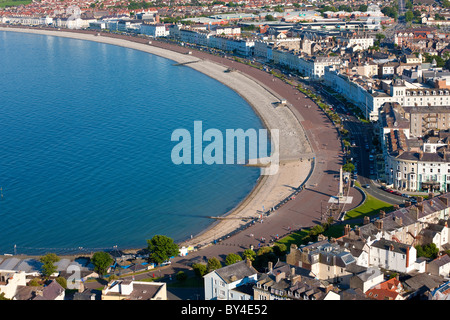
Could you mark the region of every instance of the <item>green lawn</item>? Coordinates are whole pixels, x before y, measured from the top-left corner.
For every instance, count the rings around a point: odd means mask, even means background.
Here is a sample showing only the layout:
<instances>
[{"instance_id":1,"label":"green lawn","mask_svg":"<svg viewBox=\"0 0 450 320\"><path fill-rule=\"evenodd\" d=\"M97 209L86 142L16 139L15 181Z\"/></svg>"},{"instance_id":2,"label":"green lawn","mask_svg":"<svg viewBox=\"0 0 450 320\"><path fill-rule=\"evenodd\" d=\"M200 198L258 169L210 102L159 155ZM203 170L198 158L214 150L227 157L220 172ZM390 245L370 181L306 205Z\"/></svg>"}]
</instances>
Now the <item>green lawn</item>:
<instances>
[{"instance_id":1,"label":"green lawn","mask_svg":"<svg viewBox=\"0 0 450 320\"><path fill-rule=\"evenodd\" d=\"M29 0L0 0L0 8L9 7L17 6L22 5L26 5L31 3L33 1Z\"/></svg>"},{"instance_id":2,"label":"green lawn","mask_svg":"<svg viewBox=\"0 0 450 320\"><path fill-rule=\"evenodd\" d=\"M302 244L303 244L303 238L304 238L308 235L309 231L310 230L305 230L303 229L298 232L293 233L289 235L278 240L277 243L280 243L286 245L288 252L291 244L295 244L298 246Z\"/></svg>"},{"instance_id":3,"label":"green lawn","mask_svg":"<svg viewBox=\"0 0 450 320\"><path fill-rule=\"evenodd\" d=\"M380 214L379 213L381 209L387 213L393 210L393 205L380 200L366 193L366 199L364 203L360 206L351 210L346 213L345 220L356 218L361 218L368 215L368 216Z\"/></svg>"},{"instance_id":4,"label":"green lawn","mask_svg":"<svg viewBox=\"0 0 450 320\"><path fill-rule=\"evenodd\" d=\"M364 203L358 207L349 211L345 216L345 220L357 218L361 218L365 216L379 215L380 209L387 213L393 210L393 205L382 201L370 195L366 194L366 199ZM289 253L290 244L295 244L299 246L308 242L307 237L311 229L303 229L299 231L278 240L277 243L285 244ZM345 224L331 224L322 234L330 238L338 238L344 235L344 228ZM350 224L350 227L352 227L356 224Z\"/></svg>"}]
</instances>

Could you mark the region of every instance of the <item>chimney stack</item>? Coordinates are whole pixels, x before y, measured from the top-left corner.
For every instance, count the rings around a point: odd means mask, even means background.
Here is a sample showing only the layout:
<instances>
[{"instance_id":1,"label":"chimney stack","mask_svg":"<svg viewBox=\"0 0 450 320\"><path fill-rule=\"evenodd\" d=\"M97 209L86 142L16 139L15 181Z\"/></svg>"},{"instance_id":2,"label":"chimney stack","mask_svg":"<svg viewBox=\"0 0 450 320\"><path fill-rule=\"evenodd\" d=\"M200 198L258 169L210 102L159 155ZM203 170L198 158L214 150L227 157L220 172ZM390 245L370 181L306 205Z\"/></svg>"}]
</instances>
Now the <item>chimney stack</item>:
<instances>
[{"instance_id":1,"label":"chimney stack","mask_svg":"<svg viewBox=\"0 0 450 320\"><path fill-rule=\"evenodd\" d=\"M269 261L268 264L268 271L271 272L272 272L273 268L273 262Z\"/></svg>"},{"instance_id":2,"label":"chimney stack","mask_svg":"<svg viewBox=\"0 0 450 320\"><path fill-rule=\"evenodd\" d=\"M418 196L417 198L417 202L420 203L423 201L423 197L422 196Z\"/></svg>"},{"instance_id":3,"label":"chimney stack","mask_svg":"<svg viewBox=\"0 0 450 320\"><path fill-rule=\"evenodd\" d=\"M291 278L291 284L292 286L301 281L302 278L301 275L297 275Z\"/></svg>"},{"instance_id":4,"label":"chimney stack","mask_svg":"<svg viewBox=\"0 0 450 320\"><path fill-rule=\"evenodd\" d=\"M385 211L381 210L380 209L379 215L380 219L383 219L385 216Z\"/></svg>"},{"instance_id":5,"label":"chimney stack","mask_svg":"<svg viewBox=\"0 0 450 320\"><path fill-rule=\"evenodd\" d=\"M423 213L423 208L424 210L423 203L419 203L417 206L419 210L420 213Z\"/></svg>"},{"instance_id":6,"label":"chimney stack","mask_svg":"<svg viewBox=\"0 0 450 320\"><path fill-rule=\"evenodd\" d=\"M278 272L276 276L276 283L278 283L283 279L285 278L285 273L283 272Z\"/></svg>"},{"instance_id":7,"label":"chimney stack","mask_svg":"<svg viewBox=\"0 0 450 320\"><path fill-rule=\"evenodd\" d=\"M347 223L344 228L344 236L348 236L348 235L350 231L350 227Z\"/></svg>"},{"instance_id":8,"label":"chimney stack","mask_svg":"<svg viewBox=\"0 0 450 320\"><path fill-rule=\"evenodd\" d=\"M376 228L381 231L383 228L383 221L381 220L377 220L375 224Z\"/></svg>"},{"instance_id":9,"label":"chimney stack","mask_svg":"<svg viewBox=\"0 0 450 320\"><path fill-rule=\"evenodd\" d=\"M370 223L370 217L368 216L364 216L364 220L363 224L365 225Z\"/></svg>"}]
</instances>

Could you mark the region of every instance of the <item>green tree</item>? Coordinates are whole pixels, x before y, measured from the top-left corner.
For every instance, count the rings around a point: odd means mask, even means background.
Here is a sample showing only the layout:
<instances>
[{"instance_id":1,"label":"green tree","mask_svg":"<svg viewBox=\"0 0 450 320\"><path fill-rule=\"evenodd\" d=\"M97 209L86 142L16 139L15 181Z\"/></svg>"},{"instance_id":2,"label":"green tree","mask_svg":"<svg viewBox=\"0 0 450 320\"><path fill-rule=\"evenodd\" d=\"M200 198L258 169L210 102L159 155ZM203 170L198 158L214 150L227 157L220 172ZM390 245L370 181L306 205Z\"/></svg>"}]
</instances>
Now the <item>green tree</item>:
<instances>
[{"instance_id":1,"label":"green tree","mask_svg":"<svg viewBox=\"0 0 450 320\"><path fill-rule=\"evenodd\" d=\"M29 281L28 285L31 286L40 286L39 280L37 278L33 278L33 279Z\"/></svg>"},{"instance_id":2,"label":"green tree","mask_svg":"<svg viewBox=\"0 0 450 320\"><path fill-rule=\"evenodd\" d=\"M91 259L91 261L95 267L95 271L101 276L102 276L107 273L109 266L111 266L114 261L114 260L111 255L106 252L95 252Z\"/></svg>"},{"instance_id":3,"label":"green tree","mask_svg":"<svg viewBox=\"0 0 450 320\"><path fill-rule=\"evenodd\" d=\"M265 20L268 21L276 21L276 18L272 15L269 14L265 16Z\"/></svg>"},{"instance_id":4,"label":"green tree","mask_svg":"<svg viewBox=\"0 0 450 320\"><path fill-rule=\"evenodd\" d=\"M149 260L154 263L159 264L170 259L170 258L179 254L179 249L177 244L170 238L166 236L160 235L155 235L151 240L147 240L149 253Z\"/></svg>"},{"instance_id":5,"label":"green tree","mask_svg":"<svg viewBox=\"0 0 450 320\"><path fill-rule=\"evenodd\" d=\"M405 14L405 20L408 22L412 21L414 17L414 15L412 11L410 10L408 10Z\"/></svg>"},{"instance_id":6,"label":"green tree","mask_svg":"<svg viewBox=\"0 0 450 320\"><path fill-rule=\"evenodd\" d=\"M385 38L385 35L381 33L377 33L376 35L376 39L379 41L380 41Z\"/></svg>"},{"instance_id":7,"label":"green tree","mask_svg":"<svg viewBox=\"0 0 450 320\"><path fill-rule=\"evenodd\" d=\"M280 257L284 256L286 254L287 248L285 244L281 243L277 243L273 246L273 250L276 255Z\"/></svg>"},{"instance_id":8,"label":"green tree","mask_svg":"<svg viewBox=\"0 0 450 320\"><path fill-rule=\"evenodd\" d=\"M339 12L340 11L352 12L353 10L351 6L347 5L343 5L345 4L341 5L338 8Z\"/></svg>"},{"instance_id":9,"label":"green tree","mask_svg":"<svg viewBox=\"0 0 450 320\"><path fill-rule=\"evenodd\" d=\"M1 292L3 293L0 293L0 300L11 300L5 297L5 293Z\"/></svg>"},{"instance_id":10,"label":"green tree","mask_svg":"<svg viewBox=\"0 0 450 320\"><path fill-rule=\"evenodd\" d=\"M231 253L227 255L225 261L225 265L230 265L240 261L242 261L242 259L239 255L234 253Z\"/></svg>"},{"instance_id":11,"label":"green tree","mask_svg":"<svg viewBox=\"0 0 450 320\"><path fill-rule=\"evenodd\" d=\"M418 245L415 247L417 251L417 256L422 257L433 259L437 258L438 254L439 254L439 250L434 243L432 243L422 246Z\"/></svg>"},{"instance_id":12,"label":"green tree","mask_svg":"<svg viewBox=\"0 0 450 320\"><path fill-rule=\"evenodd\" d=\"M274 252L272 247L264 246L266 247L262 247L257 251L257 255L255 259L254 266L261 271L263 271L266 266L267 268L268 262L276 263L278 259L278 258Z\"/></svg>"},{"instance_id":13,"label":"green tree","mask_svg":"<svg viewBox=\"0 0 450 320\"><path fill-rule=\"evenodd\" d=\"M242 255L244 259L249 259L250 261L254 261L256 256L256 252L254 250L250 249L246 249L246 251L245 249Z\"/></svg>"},{"instance_id":14,"label":"green tree","mask_svg":"<svg viewBox=\"0 0 450 320\"><path fill-rule=\"evenodd\" d=\"M67 289L67 280L63 277L58 277L54 280L59 284L65 289Z\"/></svg>"},{"instance_id":15,"label":"green tree","mask_svg":"<svg viewBox=\"0 0 450 320\"><path fill-rule=\"evenodd\" d=\"M195 274L199 277L203 277L207 272L207 266L204 264L200 263L196 263L192 265L192 269L193 268Z\"/></svg>"},{"instance_id":16,"label":"green tree","mask_svg":"<svg viewBox=\"0 0 450 320\"><path fill-rule=\"evenodd\" d=\"M398 17L398 11L396 7L387 6L381 9L382 13L392 18L397 19Z\"/></svg>"},{"instance_id":17,"label":"green tree","mask_svg":"<svg viewBox=\"0 0 450 320\"><path fill-rule=\"evenodd\" d=\"M413 3L409 0L406 0L406 2L405 7L410 10L412 10L414 6L413 7Z\"/></svg>"},{"instance_id":18,"label":"green tree","mask_svg":"<svg viewBox=\"0 0 450 320\"><path fill-rule=\"evenodd\" d=\"M342 166L343 171L348 172L353 172L355 168L354 164L349 162Z\"/></svg>"},{"instance_id":19,"label":"green tree","mask_svg":"<svg viewBox=\"0 0 450 320\"><path fill-rule=\"evenodd\" d=\"M44 256L40 258L40 262L42 262L43 263L42 268L42 274L48 279L51 275L57 271L57 267L53 264L59 261L60 259L56 254L52 253L49 253Z\"/></svg>"},{"instance_id":20,"label":"green tree","mask_svg":"<svg viewBox=\"0 0 450 320\"><path fill-rule=\"evenodd\" d=\"M362 12L366 12L368 8L368 5L364 4L361 4L358 9L358 11Z\"/></svg>"},{"instance_id":21,"label":"green tree","mask_svg":"<svg viewBox=\"0 0 450 320\"><path fill-rule=\"evenodd\" d=\"M211 257L213 258L208 259L207 266L207 272L212 272L210 271L216 270L222 268L221 262L215 257Z\"/></svg>"}]
</instances>

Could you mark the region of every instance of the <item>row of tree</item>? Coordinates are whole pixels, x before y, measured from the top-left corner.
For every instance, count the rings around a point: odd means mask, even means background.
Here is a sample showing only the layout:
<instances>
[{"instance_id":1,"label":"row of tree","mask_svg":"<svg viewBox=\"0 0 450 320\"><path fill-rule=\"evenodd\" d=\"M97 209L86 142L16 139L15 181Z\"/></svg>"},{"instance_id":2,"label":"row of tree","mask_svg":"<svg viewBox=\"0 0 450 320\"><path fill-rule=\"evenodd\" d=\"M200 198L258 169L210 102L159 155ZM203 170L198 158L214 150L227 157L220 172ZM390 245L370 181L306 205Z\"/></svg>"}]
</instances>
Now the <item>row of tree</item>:
<instances>
[{"instance_id":1,"label":"row of tree","mask_svg":"<svg viewBox=\"0 0 450 320\"><path fill-rule=\"evenodd\" d=\"M151 239L147 240L147 247L149 254L149 262L157 264L160 264L179 254L179 250L178 245L174 243L173 239L162 235L156 235ZM94 266L96 272L101 276L105 275L110 267L114 262L113 257L108 252L100 251L94 253L91 259L91 262ZM43 276L48 279L52 274L56 273L57 269L55 265L60 259L55 253L48 253L40 258L40 262L42 263L42 268L41 268Z\"/></svg>"}]
</instances>

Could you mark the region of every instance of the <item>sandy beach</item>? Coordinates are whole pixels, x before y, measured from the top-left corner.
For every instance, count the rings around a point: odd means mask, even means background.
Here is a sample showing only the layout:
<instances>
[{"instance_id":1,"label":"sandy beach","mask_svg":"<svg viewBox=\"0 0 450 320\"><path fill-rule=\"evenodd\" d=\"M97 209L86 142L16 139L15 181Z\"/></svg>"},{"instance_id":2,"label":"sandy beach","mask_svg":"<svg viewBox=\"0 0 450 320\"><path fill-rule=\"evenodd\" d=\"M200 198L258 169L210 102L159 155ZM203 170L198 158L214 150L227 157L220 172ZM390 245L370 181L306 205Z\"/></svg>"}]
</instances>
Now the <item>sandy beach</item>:
<instances>
[{"instance_id":1,"label":"sandy beach","mask_svg":"<svg viewBox=\"0 0 450 320\"><path fill-rule=\"evenodd\" d=\"M279 159L280 163L278 172L273 175L262 175L254 189L234 210L219 218L208 229L179 245L188 246L207 245L219 238L229 234L247 224L250 218L256 218L260 216L263 209L267 211L289 196L300 186L305 182L312 169L312 159L314 155L304 129L300 123L299 114L295 115L289 107L277 105L281 98L255 80L239 72L228 72L226 67L208 60L203 60L188 54L184 54L156 47L151 44L138 43L122 39L83 33L77 33L66 31L56 31L38 29L12 28L0 27L0 31L12 31L65 37L98 42L125 47L146 52L172 60L178 63L187 63L185 67L189 67L201 72L231 88L249 103L257 113L268 130L279 129Z\"/></svg>"}]
</instances>

